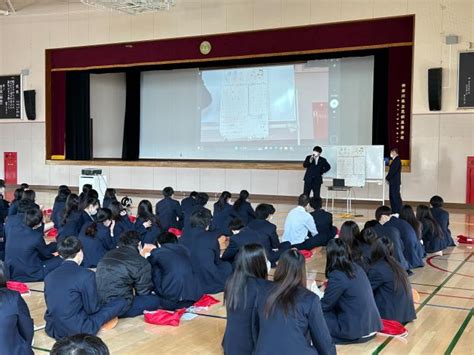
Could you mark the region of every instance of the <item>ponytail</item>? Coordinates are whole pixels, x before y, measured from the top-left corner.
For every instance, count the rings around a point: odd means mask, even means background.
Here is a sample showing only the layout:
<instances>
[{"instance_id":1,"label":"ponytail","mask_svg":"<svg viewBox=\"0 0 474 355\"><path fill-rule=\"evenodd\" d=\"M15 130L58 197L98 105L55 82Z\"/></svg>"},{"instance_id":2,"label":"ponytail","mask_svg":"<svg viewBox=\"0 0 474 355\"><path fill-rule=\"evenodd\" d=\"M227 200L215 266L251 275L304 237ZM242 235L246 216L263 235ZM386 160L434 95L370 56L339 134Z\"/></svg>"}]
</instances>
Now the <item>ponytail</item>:
<instances>
[{"instance_id":1,"label":"ponytail","mask_svg":"<svg viewBox=\"0 0 474 355\"><path fill-rule=\"evenodd\" d=\"M247 200L249 196L249 192L246 190L242 190L239 195L239 197L234 203L234 209L238 211L243 203Z\"/></svg>"}]
</instances>

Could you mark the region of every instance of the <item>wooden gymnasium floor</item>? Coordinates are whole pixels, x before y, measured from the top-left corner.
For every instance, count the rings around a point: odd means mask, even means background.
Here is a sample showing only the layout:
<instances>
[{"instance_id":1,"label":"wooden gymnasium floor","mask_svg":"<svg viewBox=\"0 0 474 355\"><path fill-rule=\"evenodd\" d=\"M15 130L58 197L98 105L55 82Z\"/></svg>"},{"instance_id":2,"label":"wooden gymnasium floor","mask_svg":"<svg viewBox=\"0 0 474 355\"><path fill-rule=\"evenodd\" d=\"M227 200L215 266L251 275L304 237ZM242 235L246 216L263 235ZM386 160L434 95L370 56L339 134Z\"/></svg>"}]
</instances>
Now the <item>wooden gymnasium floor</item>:
<instances>
[{"instance_id":1,"label":"wooden gymnasium floor","mask_svg":"<svg viewBox=\"0 0 474 355\"><path fill-rule=\"evenodd\" d=\"M474 311L474 264L473 249L465 245L447 249L444 255L431 258L424 268L414 270L414 275L410 278L413 286L421 296L420 302L416 304L418 320L407 325L409 335L403 340L386 338L378 336L367 344L338 346L337 350L339 354L450 354L474 354L474 323L471 319ZM226 312L221 303L213 306L207 311L191 320L182 320L179 327L166 327L146 324L141 316L131 319L121 320L115 329L99 334L106 343L113 354L221 354L221 342L226 322ZM43 319L45 305L42 291L44 283L31 283L31 296L25 296L36 327L41 328L45 323ZM451 229L454 236L461 234L474 236L474 210L451 210ZM317 280L319 284L324 278L325 255L323 250L318 250L307 263L308 281ZM42 328L35 332L34 348L36 354L48 353L55 341L45 334ZM275 203L277 211L273 221L281 231L286 214L292 205ZM362 224L373 217L374 207L356 207L356 213L363 216L354 218ZM37 200L45 206L51 206L54 195L52 192L39 192ZM136 206L141 198L149 198L154 205L157 199L149 196L133 197ZM344 221L335 210L335 224L339 227ZM222 301L222 293L214 296Z\"/></svg>"}]
</instances>

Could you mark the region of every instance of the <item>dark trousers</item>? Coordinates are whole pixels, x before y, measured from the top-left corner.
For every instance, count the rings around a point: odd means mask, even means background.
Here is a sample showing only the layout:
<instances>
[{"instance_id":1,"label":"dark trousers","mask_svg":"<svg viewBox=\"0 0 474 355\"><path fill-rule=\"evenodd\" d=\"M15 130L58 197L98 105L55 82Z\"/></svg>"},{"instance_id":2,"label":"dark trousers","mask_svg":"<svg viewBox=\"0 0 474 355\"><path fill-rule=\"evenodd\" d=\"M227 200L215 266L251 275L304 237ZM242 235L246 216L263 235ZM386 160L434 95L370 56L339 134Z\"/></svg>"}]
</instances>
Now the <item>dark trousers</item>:
<instances>
[{"instance_id":1,"label":"dark trousers","mask_svg":"<svg viewBox=\"0 0 474 355\"><path fill-rule=\"evenodd\" d=\"M326 237L322 236L318 235L311 237L307 238L304 242L297 244L292 245L292 247L297 249L300 250L310 250L319 246L325 245L326 239Z\"/></svg>"},{"instance_id":2,"label":"dark trousers","mask_svg":"<svg viewBox=\"0 0 474 355\"><path fill-rule=\"evenodd\" d=\"M315 179L313 179L309 181L304 180L304 192L303 192L306 196L310 197L310 193L312 189L313 192L313 197L320 197L320 192L322 183Z\"/></svg>"},{"instance_id":3,"label":"dark trousers","mask_svg":"<svg viewBox=\"0 0 474 355\"><path fill-rule=\"evenodd\" d=\"M122 318L136 317L137 316L142 315L144 310L150 311L154 311L161 308L160 305L161 304L160 299L157 295L138 295L133 298L132 303L130 307L126 312L121 314L119 317Z\"/></svg>"},{"instance_id":4,"label":"dark trousers","mask_svg":"<svg viewBox=\"0 0 474 355\"><path fill-rule=\"evenodd\" d=\"M395 185L390 184L389 187L389 194L390 204L392 211L392 213L399 213L401 209L402 205L402 200L400 192L400 185L394 184Z\"/></svg>"},{"instance_id":5,"label":"dark trousers","mask_svg":"<svg viewBox=\"0 0 474 355\"><path fill-rule=\"evenodd\" d=\"M290 242L286 241L287 242L281 242L277 251L272 249L266 251L267 253L267 257L270 262L272 267L275 267L278 260L283 252L291 248L292 246Z\"/></svg>"},{"instance_id":6,"label":"dark trousers","mask_svg":"<svg viewBox=\"0 0 474 355\"><path fill-rule=\"evenodd\" d=\"M172 311L183 308L187 308L192 306L197 300L195 301L174 301L162 298L161 299L161 308L164 309Z\"/></svg>"}]
</instances>

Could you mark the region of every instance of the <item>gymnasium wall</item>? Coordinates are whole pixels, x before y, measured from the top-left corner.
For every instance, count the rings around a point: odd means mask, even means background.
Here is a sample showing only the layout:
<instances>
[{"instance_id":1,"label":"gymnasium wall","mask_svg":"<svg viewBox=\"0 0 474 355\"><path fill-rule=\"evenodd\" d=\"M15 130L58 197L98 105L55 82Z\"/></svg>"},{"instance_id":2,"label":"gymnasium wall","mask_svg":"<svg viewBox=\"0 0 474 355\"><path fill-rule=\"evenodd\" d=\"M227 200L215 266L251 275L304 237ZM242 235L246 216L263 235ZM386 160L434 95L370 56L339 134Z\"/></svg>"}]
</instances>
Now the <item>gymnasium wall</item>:
<instances>
[{"instance_id":1,"label":"gymnasium wall","mask_svg":"<svg viewBox=\"0 0 474 355\"><path fill-rule=\"evenodd\" d=\"M17 151L19 156L19 180L38 185L77 184L80 166L62 166L44 165L44 107L44 49L49 48L173 37L299 25L408 14L416 14L412 134L412 172L403 175L403 197L407 200L423 201L438 192L449 202L463 203L465 199L466 155L474 155L474 111L456 111L457 52L469 48L469 42L474 42L474 3L470 0L264 0L179 0L176 8L168 12L135 16L131 16L92 9L75 2L44 2L40 0L37 4L27 7L14 16L0 17L0 74L18 73L21 69L29 69L30 73L25 82L25 89L35 89L37 93L37 122L0 122L0 151ZM202 169L186 168L134 168L126 167L102 167L111 185L118 188L160 189L165 185L172 185L178 190L191 190L216 191L227 189L233 192L245 187L254 193L277 195L296 195L300 193L303 171ZM444 68L442 113L429 113L427 99L427 68L439 66ZM449 34L460 35L460 44L451 47L444 44L444 36ZM361 191L356 191L357 196L369 195L373 197L378 196L380 187L371 186ZM3 175L3 160L0 160L0 175Z\"/></svg>"}]
</instances>

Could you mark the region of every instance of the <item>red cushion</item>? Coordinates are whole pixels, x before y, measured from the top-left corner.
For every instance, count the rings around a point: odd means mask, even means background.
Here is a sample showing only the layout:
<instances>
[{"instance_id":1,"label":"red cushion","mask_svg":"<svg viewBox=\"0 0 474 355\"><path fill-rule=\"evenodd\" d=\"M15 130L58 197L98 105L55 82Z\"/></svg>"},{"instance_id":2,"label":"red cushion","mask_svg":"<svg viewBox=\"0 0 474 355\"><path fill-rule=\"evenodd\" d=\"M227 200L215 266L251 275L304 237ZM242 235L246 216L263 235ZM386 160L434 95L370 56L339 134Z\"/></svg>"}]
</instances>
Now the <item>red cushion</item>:
<instances>
[{"instance_id":1,"label":"red cushion","mask_svg":"<svg viewBox=\"0 0 474 355\"><path fill-rule=\"evenodd\" d=\"M174 312L165 310L147 311L144 312L144 318L146 323L158 325L179 326L181 318L185 311L185 307Z\"/></svg>"},{"instance_id":2,"label":"red cushion","mask_svg":"<svg viewBox=\"0 0 474 355\"><path fill-rule=\"evenodd\" d=\"M303 255L305 259L308 259L312 257L313 255L314 254L310 251L308 250L299 250L299 252Z\"/></svg>"},{"instance_id":3,"label":"red cushion","mask_svg":"<svg viewBox=\"0 0 474 355\"><path fill-rule=\"evenodd\" d=\"M10 290L17 291L21 293L22 294L29 293L29 287L25 283L14 281L7 281L7 288Z\"/></svg>"},{"instance_id":4,"label":"red cushion","mask_svg":"<svg viewBox=\"0 0 474 355\"><path fill-rule=\"evenodd\" d=\"M182 231L180 229L174 228L170 228L169 227L168 232L173 233L176 237L180 237L182 235Z\"/></svg>"},{"instance_id":5,"label":"red cushion","mask_svg":"<svg viewBox=\"0 0 474 355\"><path fill-rule=\"evenodd\" d=\"M130 214L129 219L132 223L135 223L136 219L136 216L131 215Z\"/></svg>"},{"instance_id":6,"label":"red cushion","mask_svg":"<svg viewBox=\"0 0 474 355\"><path fill-rule=\"evenodd\" d=\"M383 328L380 332L385 334L392 335L403 335L403 334L407 333L407 329L400 323L398 321L382 319L382 322Z\"/></svg>"},{"instance_id":7,"label":"red cushion","mask_svg":"<svg viewBox=\"0 0 474 355\"><path fill-rule=\"evenodd\" d=\"M194 303L193 307L208 307L220 302L220 301L209 295L206 294L202 296L201 299Z\"/></svg>"},{"instance_id":8,"label":"red cushion","mask_svg":"<svg viewBox=\"0 0 474 355\"><path fill-rule=\"evenodd\" d=\"M458 234L457 239L459 243L468 244L474 244L474 238L470 238L470 237L462 235L459 235Z\"/></svg>"},{"instance_id":9,"label":"red cushion","mask_svg":"<svg viewBox=\"0 0 474 355\"><path fill-rule=\"evenodd\" d=\"M55 228L53 228L49 230L46 235L51 238L56 238L58 234L58 230Z\"/></svg>"}]
</instances>

